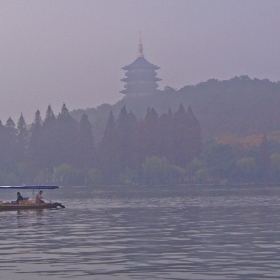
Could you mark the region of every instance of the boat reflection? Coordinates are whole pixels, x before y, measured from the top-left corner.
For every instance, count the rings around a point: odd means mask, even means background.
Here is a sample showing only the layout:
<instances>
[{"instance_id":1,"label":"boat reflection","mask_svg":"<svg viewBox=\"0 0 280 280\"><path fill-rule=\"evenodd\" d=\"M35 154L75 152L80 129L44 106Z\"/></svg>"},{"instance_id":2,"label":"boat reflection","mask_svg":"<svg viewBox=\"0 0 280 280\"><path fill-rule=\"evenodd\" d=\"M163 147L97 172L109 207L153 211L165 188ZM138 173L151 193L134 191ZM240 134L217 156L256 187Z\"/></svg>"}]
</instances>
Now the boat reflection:
<instances>
[{"instance_id":1,"label":"boat reflection","mask_svg":"<svg viewBox=\"0 0 280 280\"><path fill-rule=\"evenodd\" d=\"M17 227L20 228L39 225L41 226L44 225L43 220L44 214L44 210L46 209L23 209L16 211L16 213Z\"/></svg>"}]
</instances>

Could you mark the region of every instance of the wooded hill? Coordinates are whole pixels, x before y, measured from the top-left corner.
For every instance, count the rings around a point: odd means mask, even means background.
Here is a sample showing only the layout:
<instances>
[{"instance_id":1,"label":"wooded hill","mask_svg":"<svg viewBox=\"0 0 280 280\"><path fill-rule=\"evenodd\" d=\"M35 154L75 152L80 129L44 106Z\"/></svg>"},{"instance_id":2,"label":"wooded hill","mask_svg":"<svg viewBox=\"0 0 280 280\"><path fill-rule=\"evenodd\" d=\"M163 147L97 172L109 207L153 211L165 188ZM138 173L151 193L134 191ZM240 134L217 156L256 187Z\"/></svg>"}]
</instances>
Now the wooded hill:
<instances>
[{"instance_id":1,"label":"wooded hill","mask_svg":"<svg viewBox=\"0 0 280 280\"><path fill-rule=\"evenodd\" d=\"M125 104L128 111L132 111L138 118L144 118L148 107L153 108L160 114L167 112L170 107L172 113L182 104L186 108L191 107L202 128L202 134L204 138L213 137L220 137L224 135L246 136L256 134L267 134L271 132L280 130L280 82L272 82L267 79L252 79L247 76L241 76L226 80L220 81L213 79L194 85L186 86L178 90L168 87L150 96L134 98L125 98L113 105L104 104L96 108L92 108L84 110L75 110L71 112L72 117L79 120L84 113L88 115L90 121L97 141L103 135L107 119L111 110L116 116L119 112Z\"/></svg>"},{"instance_id":2,"label":"wooded hill","mask_svg":"<svg viewBox=\"0 0 280 280\"><path fill-rule=\"evenodd\" d=\"M177 91L169 87L150 96L124 99L114 105L104 104L96 108L72 111L72 117L64 103L60 113L56 116L49 105L43 121L40 112L36 112L33 123L28 126L21 114L17 126L10 117L5 124L0 123L0 183L4 185L31 184L62 184L66 185L121 184L127 183L148 184L209 183L241 183L280 182L280 163L279 94L280 84L266 80L250 79L246 75L226 81L211 80L194 86L187 86Z\"/></svg>"}]
</instances>

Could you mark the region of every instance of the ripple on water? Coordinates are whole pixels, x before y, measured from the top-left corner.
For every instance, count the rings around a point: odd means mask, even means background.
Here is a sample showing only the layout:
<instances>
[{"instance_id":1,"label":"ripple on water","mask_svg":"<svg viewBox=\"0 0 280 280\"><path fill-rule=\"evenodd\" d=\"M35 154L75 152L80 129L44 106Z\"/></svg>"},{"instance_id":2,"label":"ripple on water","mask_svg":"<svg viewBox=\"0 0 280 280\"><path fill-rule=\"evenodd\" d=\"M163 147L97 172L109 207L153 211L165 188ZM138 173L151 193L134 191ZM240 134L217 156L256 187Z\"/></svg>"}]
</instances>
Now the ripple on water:
<instances>
[{"instance_id":1,"label":"ripple on water","mask_svg":"<svg viewBox=\"0 0 280 280\"><path fill-rule=\"evenodd\" d=\"M53 210L10 212L0 213L0 252L1 256L0 267L3 279L102 279L228 279L280 279L280 260L279 256L280 244L279 226L280 190L274 188L265 193L261 188L247 188L244 196L244 188L230 189L202 187L196 188L140 188L122 187L99 189L81 187L81 188L58 189L58 197L68 208Z\"/></svg>"}]
</instances>

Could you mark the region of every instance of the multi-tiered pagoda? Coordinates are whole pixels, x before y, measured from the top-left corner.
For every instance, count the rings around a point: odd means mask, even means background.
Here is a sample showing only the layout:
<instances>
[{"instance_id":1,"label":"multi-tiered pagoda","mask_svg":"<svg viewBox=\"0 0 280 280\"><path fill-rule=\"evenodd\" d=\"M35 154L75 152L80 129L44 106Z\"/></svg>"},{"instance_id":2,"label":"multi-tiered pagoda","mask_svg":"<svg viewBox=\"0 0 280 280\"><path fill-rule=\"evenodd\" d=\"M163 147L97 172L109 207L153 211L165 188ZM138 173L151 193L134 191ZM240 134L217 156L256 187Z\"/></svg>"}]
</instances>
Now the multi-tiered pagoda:
<instances>
[{"instance_id":1,"label":"multi-tiered pagoda","mask_svg":"<svg viewBox=\"0 0 280 280\"><path fill-rule=\"evenodd\" d=\"M137 59L132 63L122 68L123 70L127 70L125 74L126 78L121 79L124 83L125 81L124 90L120 91L121 93L126 94L126 97L142 96L151 94L157 91L158 86L157 82L161 80L157 76L156 70L161 68L148 62L144 57L143 50L143 46L141 40L141 36L140 38L139 49L139 53Z\"/></svg>"}]
</instances>

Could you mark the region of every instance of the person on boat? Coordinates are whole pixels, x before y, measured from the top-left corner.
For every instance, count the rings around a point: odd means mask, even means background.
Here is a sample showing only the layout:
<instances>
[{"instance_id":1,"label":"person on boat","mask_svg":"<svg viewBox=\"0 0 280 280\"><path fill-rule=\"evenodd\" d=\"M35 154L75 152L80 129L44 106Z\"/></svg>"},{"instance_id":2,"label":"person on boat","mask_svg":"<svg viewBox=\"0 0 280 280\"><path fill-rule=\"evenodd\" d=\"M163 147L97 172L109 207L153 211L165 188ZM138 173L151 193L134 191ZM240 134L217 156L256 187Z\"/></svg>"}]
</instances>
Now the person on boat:
<instances>
[{"instance_id":1,"label":"person on boat","mask_svg":"<svg viewBox=\"0 0 280 280\"><path fill-rule=\"evenodd\" d=\"M23 198L20 193L21 192L17 192L17 198L16 203L19 204L19 201L23 200Z\"/></svg>"},{"instance_id":2,"label":"person on boat","mask_svg":"<svg viewBox=\"0 0 280 280\"><path fill-rule=\"evenodd\" d=\"M43 196L42 195L43 191L41 189L37 195L36 194L35 202L38 203L44 203L43 199L42 201Z\"/></svg>"}]
</instances>

